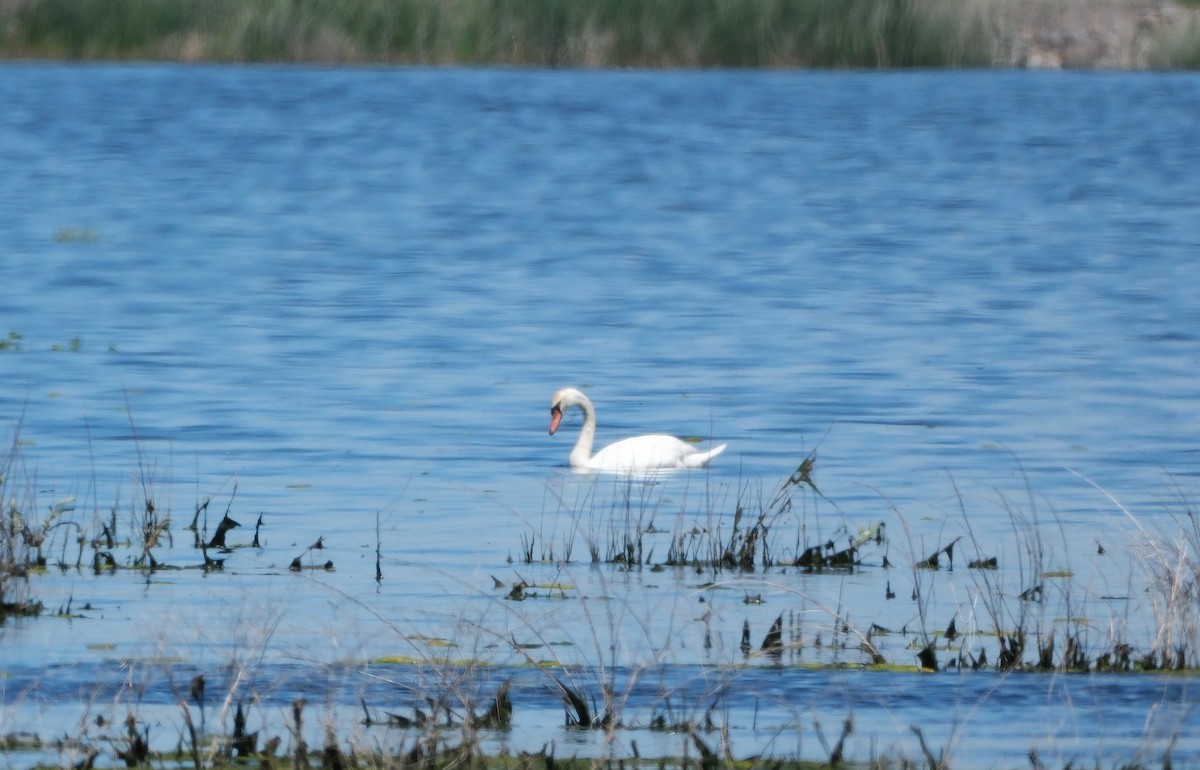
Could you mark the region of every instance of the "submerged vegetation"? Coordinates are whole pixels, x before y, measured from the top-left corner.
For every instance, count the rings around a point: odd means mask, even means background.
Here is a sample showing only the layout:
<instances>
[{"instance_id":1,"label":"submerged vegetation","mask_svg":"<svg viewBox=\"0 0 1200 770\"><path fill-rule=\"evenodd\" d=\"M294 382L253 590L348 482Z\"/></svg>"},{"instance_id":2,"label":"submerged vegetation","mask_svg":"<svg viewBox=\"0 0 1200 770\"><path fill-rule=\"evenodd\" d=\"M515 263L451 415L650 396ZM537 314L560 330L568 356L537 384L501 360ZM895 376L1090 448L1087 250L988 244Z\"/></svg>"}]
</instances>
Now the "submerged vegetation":
<instances>
[{"instance_id":1,"label":"submerged vegetation","mask_svg":"<svg viewBox=\"0 0 1200 770\"><path fill-rule=\"evenodd\" d=\"M669 2L630 0L305 0L7 0L0 2L0 57L13 58L259 62L337 62L574 67L928 67L1055 66L1037 49L1045 42L1025 40L1030 23L1055 25L1043 3L934 0L716 0ZM1093 62L1075 61L1058 50L1057 66L1195 67L1200 49L1200 26L1181 9L1178 20L1151 14L1102 25L1123 28L1114 40L1086 41L1090 22L1079 22L1082 32L1064 39L1087 49ZM1117 5L1101 2L1102 13L1123 12Z\"/></svg>"}]
</instances>

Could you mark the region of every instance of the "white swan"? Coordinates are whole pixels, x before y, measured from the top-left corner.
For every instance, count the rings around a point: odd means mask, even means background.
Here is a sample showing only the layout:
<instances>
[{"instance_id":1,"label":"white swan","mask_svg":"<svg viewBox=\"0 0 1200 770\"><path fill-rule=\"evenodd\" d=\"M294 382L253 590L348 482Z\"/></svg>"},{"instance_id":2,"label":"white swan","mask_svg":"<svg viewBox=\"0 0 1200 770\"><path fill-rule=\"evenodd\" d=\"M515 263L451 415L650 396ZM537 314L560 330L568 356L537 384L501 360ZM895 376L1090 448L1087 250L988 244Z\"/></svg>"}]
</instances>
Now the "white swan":
<instances>
[{"instance_id":1,"label":"white swan","mask_svg":"<svg viewBox=\"0 0 1200 770\"><path fill-rule=\"evenodd\" d=\"M569 457L569 465L576 469L638 474L669 470L703 468L726 448L725 443L703 453L692 445L672 436L664 435L644 435L621 440L606 447L592 456L592 450L596 429L596 415L592 402L576 388L562 388L551 397L551 419L549 429L551 436L555 433L565 412L576 405L584 411L584 423L577 441Z\"/></svg>"}]
</instances>

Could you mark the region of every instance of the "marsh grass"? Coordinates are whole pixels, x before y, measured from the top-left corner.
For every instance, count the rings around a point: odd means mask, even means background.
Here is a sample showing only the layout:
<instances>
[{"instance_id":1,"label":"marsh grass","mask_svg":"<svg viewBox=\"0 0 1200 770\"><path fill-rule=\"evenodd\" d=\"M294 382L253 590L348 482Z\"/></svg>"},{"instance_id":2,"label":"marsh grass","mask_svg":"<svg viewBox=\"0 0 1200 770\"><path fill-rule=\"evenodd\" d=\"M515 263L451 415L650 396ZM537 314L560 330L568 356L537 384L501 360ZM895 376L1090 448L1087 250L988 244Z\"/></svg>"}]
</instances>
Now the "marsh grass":
<instances>
[{"instance_id":1,"label":"marsh grass","mask_svg":"<svg viewBox=\"0 0 1200 770\"><path fill-rule=\"evenodd\" d=\"M884 523L855 527L840 507L820 493L814 454L773 487L739 483L736 496L697 473L683 490L617 478L576 485L573 497L556 490L539 526L551 528L524 542L550 545L552 559L528 559L529 583L559 587L525 592L529 602L508 601L460 576L449 576L469 598L487 594L479 610L447 601L445 644L438 644L401 620L383 617L350 594L329 591L370 611L407 655L401 664L352 661L333 667L334 675L389 683L399 695L387 703L363 701L362 729L347 732L334 705L293 701L280 724L264 714L271 684L259 680L258 665L280 622L278 613L223 618L237 627L259 625L262 634L236 644L207 687L164 652L128 668L124 687L80 722L71 764L85 770L107 758L132 765L215 767L251 757L265 767L455 767L488 765L486 750L525 704L509 688L508 676L529 672L564 705L562 727L603 735L600 765L639 760L634 729L663 731L677 738L679 766L739 767L726 713L726 698L750 668L802 666L943 670L947 668L1066 672L1181 670L1195 667L1200 586L1200 532L1191 503L1178 485L1157 530L1105 493L1139 533L1137 563L1144 572L1155 626L1148 645L1135 650L1124 619L1112 620L1106 637L1093 587L1075 583L1066 526L1026 483L1024 496L969 497L952 484L958 513L930 528L891 508L907 542L907 563L890 572ZM156 467L137 449L134 500L101 513L90 491L91 524L68 498L44 507L15 437L3 464L5 576L29 590L21 571L55 559L68 568L67 543L85 542L116 564L128 562L150 575L174 548L169 511L160 513ZM705 638L745 631L741 657L720 648L684 682L672 668L674 648L695 618L690 608L715 605L718 591L753 604L766 592L772 600L770 627L754 627L733 612L704 612ZM875 623L876 606L847 606L840 589L850 575L866 580L911 577L915 616L910 628L887 629ZM653 599L645 608L636 603L643 584L625 578L658 569L677 577L691 600L667 610ZM986 568L968 566L996 560L997 548L971 526L972 515L986 504L1010 522L1015 557ZM166 672L175 701L172 720L142 707L152 670ZM843 763L849 722L837 739L818 730L830 767ZM543 768L568 766L546 746L521 766ZM588 581L573 576L575 540L586 540ZM936 754L917 733L929 764L944 767L949 746ZM962 590L964 568L970 596L947 603L938 596ZM191 522L203 530L208 511L208 499L198 505ZM675 564L654 543L673 543L683 557ZM152 749L165 735L179 747L171 754ZM861 564L870 549L883 550L882 563ZM380 729L400 730L399 743L385 743ZM235 483L221 521L234 514ZM570 606L570 612L544 611L551 602ZM955 614L933 618L934 608L949 606ZM825 561L849 551L850 564ZM820 561L803 563L815 546ZM127 511L129 525L119 522L118 508ZM193 547L207 543L198 531Z\"/></svg>"},{"instance_id":2,"label":"marsh grass","mask_svg":"<svg viewBox=\"0 0 1200 770\"><path fill-rule=\"evenodd\" d=\"M0 624L9 616L36 616L42 612L43 604L30 596L29 570L44 568L46 561L44 551L50 547L47 540L55 528L55 521L68 507L64 501L57 511L52 509L48 518L39 521L29 514L36 509L36 486L23 461L18 427L13 430L7 452L0 456Z\"/></svg>"},{"instance_id":3,"label":"marsh grass","mask_svg":"<svg viewBox=\"0 0 1200 770\"><path fill-rule=\"evenodd\" d=\"M837 579L867 567L869 577L878 574L888 600L894 598L885 521L855 528L836 503L823 497L815 480L815 455L811 455L769 494L753 493L743 484L736 500L728 500L728 489L707 489L701 501L672 501L656 486L629 479L612 481L611 503L593 487L579 498L589 509L569 510L573 531L587 530L593 559L625 570L674 571L681 580L687 573L709 576L706 589L743 591L746 604L762 603L762 587L794 596L799 606L782 614L761 645L748 625L742 628L742 649L748 659L768 650L795 663L806 644L835 665L848 661L871 666L907 666L933 671L945 668L1056 672L1195 670L1200 619L1200 526L1182 491L1177 492L1167 534L1152 532L1114 498L1109 498L1137 528L1137 562L1145 573L1142 581L1132 574L1124 577L1125 595L1111 595L1112 563L1101 547L1084 571L1092 582L1079 582L1071 554L1081 557L1071 532L1049 503L1036 494L1018 461L1013 460L1025 485L1022 498L999 492L968 500L951 477L958 513L944 521L931 544L894 505L892 512L907 541L907 568L916 615L900 629L877 624L871 607L850 607L796 587L787 570ZM982 537L971 522L985 506L1008 520L1011 536L1006 544ZM1131 598L1141 589L1147 593L1153 617L1151 634L1134 634L1130 628ZM816 514L819 502L834 511L835 527ZM669 538L669 546L656 557L651 538ZM706 639L720 633L706 622ZM1134 637L1149 639L1143 646L1132 643ZM671 531L657 524L673 520ZM812 584L819 591L835 586ZM607 536L607 547L594 545Z\"/></svg>"},{"instance_id":4,"label":"marsh grass","mask_svg":"<svg viewBox=\"0 0 1200 770\"><path fill-rule=\"evenodd\" d=\"M776 568L795 567L806 573L853 572L861 563L862 549L885 545L885 522L874 522L851 532L836 504L824 497L813 479L816 457L815 451L768 493L750 483L739 483L736 501L730 502L730 490L724 485L710 487L706 476L697 502L689 475L680 500L672 500L663 479L593 475L587 485L570 484L577 490L573 501L566 500L563 481L546 489L557 505L552 511L543 511L536 528L519 514L527 529L520 536L520 560L524 563L571 563L576 536L584 536L592 563L606 563L631 568L680 568L717 578L724 573L751 574ZM831 531L822 528L817 506L824 501L843 522ZM666 548L655 555L656 544L666 537ZM569 522L564 533L557 528L564 518ZM603 488L612 492L605 498Z\"/></svg>"},{"instance_id":5,"label":"marsh grass","mask_svg":"<svg viewBox=\"0 0 1200 770\"><path fill-rule=\"evenodd\" d=\"M884 67L981 66L989 64L990 46L978 19L947 0L710 0L683 3L628 0L312 0L302 3L280 0L10 0L0 5L0 52L7 56L82 59L142 59L248 61L346 61L424 64L639 67Z\"/></svg>"},{"instance_id":6,"label":"marsh grass","mask_svg":"<svg viewBox=\"0 0 1200 770\"><path fill-rule=\"evenodd\" d=\"M1186 22L1164 35L1157 48L1151 53L1150 65L1157 69L1174 69L1195 70L1200 69L1200 16L1193 14L1188 17ZM1188 5L1194 8L1200 7L1195 1L1189 1Z\"/></svg>"},{"instance_id":7,"label":"marsh grass","mask_svg":"<svg viewBox=\"0 0 1200 770\"><path fill-rule=\"evenodd\" d=\"M157 570L180 568L160 561L159 553L174 547L170 508L161 508L156 489L158 468L144 454L128 401L126 405L136 455L132 476L137 495L124 504L118 495L107 509L99 504L94 471L82 498L70 493L47 505L38 498L42 486L35 472L25 463L19 423L14 426L6 453L0 454L0 622L7 615L38 615L44 610L42 603L31 596L29 574L54 569L64 572L78 571L86 565L96 574L128 569L151 574ZM220 565L209 558L197 533L195 546L201 551L204 569ZM55 613L69 618L73 616L70 600ZM207 501L196 508L196 521L207 507Z\"/></svg>"},{"instance_id":8,"label":"marsh grass","mask_svg":"<svg viewBox=\"0 0 1200 770\"><path fill-rule=\"evenodd\" d=\"M1135 543L1136 557L1146 579L1145 593L1153 612L1153 631L1149 649L1144 651L1135 664L1145 670L1181 670L1200 668L1200 526L1195 505L1175 478L1170 479L1173 496L1161 503L1165 516L1159 518L1163 523L1155 528L1144 522L1111 493L1092 480L1076 474L1102 494L1132 523L1139 536ZM1128 665L1132 647L1123 643L1115 646L1112 657Z\"/></svg>"}]
</instances>

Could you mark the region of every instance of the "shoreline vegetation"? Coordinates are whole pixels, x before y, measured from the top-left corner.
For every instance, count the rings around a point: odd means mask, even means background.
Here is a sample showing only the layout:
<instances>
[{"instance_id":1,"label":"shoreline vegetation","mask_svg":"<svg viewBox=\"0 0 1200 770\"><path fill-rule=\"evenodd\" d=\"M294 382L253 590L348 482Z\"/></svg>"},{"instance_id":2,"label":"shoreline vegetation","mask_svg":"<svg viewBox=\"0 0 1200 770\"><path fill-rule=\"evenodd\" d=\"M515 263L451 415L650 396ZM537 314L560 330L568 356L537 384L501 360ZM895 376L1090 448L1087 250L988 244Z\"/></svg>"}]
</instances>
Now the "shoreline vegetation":
<instances>
[{"instance_id":1,"label":"shoreline vegetation","mask_svg":"<svg viewBox=\"0 0 1200 770\"><path fill-rule=\"evenodd\" d=\"M0 59L473 66L580 68L981 68L1172 70L1200 69L1200 0L701 0L662 2L651 0L215 0L0 0Z\"/></svg>"}]
</instances>

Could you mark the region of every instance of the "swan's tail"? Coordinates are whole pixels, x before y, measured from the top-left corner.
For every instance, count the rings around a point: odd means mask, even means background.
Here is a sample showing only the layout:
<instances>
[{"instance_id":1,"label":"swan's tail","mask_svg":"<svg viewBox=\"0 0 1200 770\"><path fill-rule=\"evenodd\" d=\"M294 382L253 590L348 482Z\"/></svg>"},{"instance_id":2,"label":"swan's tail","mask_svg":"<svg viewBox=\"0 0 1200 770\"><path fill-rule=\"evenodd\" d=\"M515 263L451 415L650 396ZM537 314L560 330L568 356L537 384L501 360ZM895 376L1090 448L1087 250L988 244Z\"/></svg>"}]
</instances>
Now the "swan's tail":
<instances>
[{"instance_id":1,"label":"swan's tail","mask_svg":"<svg viewBox=\"0 0 1200 770\"><path fill-rule=\"evenodd\" d=\"M726 448L727 444L722 444L706 452L698 452L688 455L683 459L687 468L704 468L714 458L721 454Z\"/></svg>"}]
</instances>

